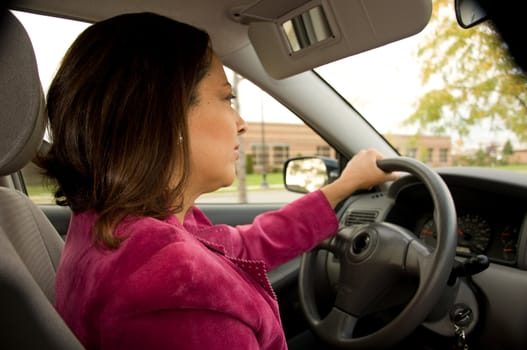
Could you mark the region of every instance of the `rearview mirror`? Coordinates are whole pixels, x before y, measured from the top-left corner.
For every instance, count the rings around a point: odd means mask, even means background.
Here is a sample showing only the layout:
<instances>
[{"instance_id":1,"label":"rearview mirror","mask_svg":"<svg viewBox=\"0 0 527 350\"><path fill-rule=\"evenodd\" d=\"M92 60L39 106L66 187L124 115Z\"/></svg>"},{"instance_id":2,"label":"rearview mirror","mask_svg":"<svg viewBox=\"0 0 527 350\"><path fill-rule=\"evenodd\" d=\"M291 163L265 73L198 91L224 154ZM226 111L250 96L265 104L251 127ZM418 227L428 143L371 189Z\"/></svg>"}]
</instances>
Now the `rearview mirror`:
<instances>
[{"instance_id":1,"label":"rearview mirror","mask_svg":"<svg viewBox=\"0 0 527 350\"><path fill-rule=\"evenodd\" d=\"M284 166L284 183L287 190L299 193L307 193L312 192L334 181L339 175L337 160L321 157L299 157L287 160Z\"/></svg>"},{"instance_id":2,"label":"rearview mirror","mask_svg":"<svg viewBox=\"0 0 527 350\"><path fill-rule=\"evenodd\" d=\"M469 28L475 26L475 25L484 21L487 19L487 14L479 4L477 0L455 0L455 8L456 18L459 25L463 28Z\"/></svg>"}]
</instances>

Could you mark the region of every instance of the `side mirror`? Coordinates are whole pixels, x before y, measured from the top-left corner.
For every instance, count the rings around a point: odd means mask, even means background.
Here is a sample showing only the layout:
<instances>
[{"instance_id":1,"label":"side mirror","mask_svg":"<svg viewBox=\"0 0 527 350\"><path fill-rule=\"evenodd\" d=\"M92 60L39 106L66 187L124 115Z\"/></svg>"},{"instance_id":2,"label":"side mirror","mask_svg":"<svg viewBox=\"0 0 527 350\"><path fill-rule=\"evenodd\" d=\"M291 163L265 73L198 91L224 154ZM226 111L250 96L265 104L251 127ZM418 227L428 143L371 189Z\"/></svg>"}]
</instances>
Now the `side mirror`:
<instances>
[{"instance_id":1,"label":"side mirror","mask_svg":"<svg viewBox=\"0 0 527 350\"><path fill-rule=\"evenodd\" d=\"M322 157L299 157L287 160L284 165L284 180L285 188L291 192L304 193L312 192L323 187L323 186L332 182L340 175L339 172L338 162L333 159Z\"/></svg>"},{"instance_id":2,"label":"side mirror","mask_svg":"<svg viewBox=\"0 0 527 350\"><path fill-rule=\"evenodd\" d=\"M487 20L487 15L483 8L480 5L478 0L455 0L455 8L456 18L458 23L461 27L466 29L474 26L486 20Z\"/></svg>"}]
</instances>

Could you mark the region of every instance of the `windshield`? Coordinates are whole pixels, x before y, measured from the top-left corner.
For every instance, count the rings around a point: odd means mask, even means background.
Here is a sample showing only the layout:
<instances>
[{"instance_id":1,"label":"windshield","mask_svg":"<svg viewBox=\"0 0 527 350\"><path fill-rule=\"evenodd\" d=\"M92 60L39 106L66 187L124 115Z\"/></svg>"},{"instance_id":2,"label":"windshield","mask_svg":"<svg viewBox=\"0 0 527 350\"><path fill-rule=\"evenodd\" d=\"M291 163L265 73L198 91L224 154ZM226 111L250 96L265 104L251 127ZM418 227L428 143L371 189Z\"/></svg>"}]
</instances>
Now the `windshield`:
<instances>
[{"instance_id":1,"label":"windshield","mask_svg":"<svg viewBox=\"0 0 527 350\"><path fill-rule=\"evenodd\" d=\"M315 70L361 113L402 155L416 158L434 167L458 165L497 166L518 169L527 168L519 165L525 163L522 156L527 138L524 129L527 124L526 113L525 79L511 61L505 47L488 21L470 29L462 29L456 22L453 1L440 0L434 2L432 18L426 28L417 35L320 67Z\"/></svg>"},{"instance_id":2,"label":"windshield","mask_svg":"<svg viewBox=\"0 0 527 350\"><path fill-rule=\"evenodd\" d=\"M402 155L418 159L433 167L468 165L500 167L514 170L527 171L527 142L526 80L508 59L506 48L487 22L466 30L457 25L451 0L435 0L432 20L420 34L317 68L316 72L331 85ZM284 190L282 172L283 162L290 157L313 155L336 158L337 154L329 139L323 139L285 107L237 73L226 69L228 78L236 89L236 108L250 125L248 133L244 137L238 178L232 186L203 197L207 201L238 202L286 202L299 195ZM15 12L30 34L35 50L43 86L46 90L66 50L77 35L90 24L86 23L20 12ZM28 171L24 178L35 198L45 197L45 202L50 200L49 189L43 189L39 171ZM265 192L265 196L255 196L255 192Z\"/></svg>"}]
</instances>

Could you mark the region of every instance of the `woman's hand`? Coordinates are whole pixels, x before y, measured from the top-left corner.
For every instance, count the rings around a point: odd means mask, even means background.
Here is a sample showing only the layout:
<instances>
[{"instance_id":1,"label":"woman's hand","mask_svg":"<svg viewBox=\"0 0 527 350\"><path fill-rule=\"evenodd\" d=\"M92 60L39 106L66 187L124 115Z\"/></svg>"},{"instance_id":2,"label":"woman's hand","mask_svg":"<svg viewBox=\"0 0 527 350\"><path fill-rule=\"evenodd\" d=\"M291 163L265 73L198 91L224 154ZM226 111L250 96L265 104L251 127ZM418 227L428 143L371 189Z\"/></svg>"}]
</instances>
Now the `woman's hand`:
<instances>
[{"instance_id":1,"label":"woman's hand","mask_svg":"<svg viewBox=\"0 0 527 350\"><path fill-rule=\"evenodd\" d=\"M383 158L382 154L373 149L359 151L348 163L338 179L332 183L323 187L321 190L326 196L332 207L335 207L338 203L346 198L354 192L360 189L368 189L376 185L389 181L395 180L400 176L396 173L386 173L377 167L376 161Z\"/></svg>"}]
</instances>

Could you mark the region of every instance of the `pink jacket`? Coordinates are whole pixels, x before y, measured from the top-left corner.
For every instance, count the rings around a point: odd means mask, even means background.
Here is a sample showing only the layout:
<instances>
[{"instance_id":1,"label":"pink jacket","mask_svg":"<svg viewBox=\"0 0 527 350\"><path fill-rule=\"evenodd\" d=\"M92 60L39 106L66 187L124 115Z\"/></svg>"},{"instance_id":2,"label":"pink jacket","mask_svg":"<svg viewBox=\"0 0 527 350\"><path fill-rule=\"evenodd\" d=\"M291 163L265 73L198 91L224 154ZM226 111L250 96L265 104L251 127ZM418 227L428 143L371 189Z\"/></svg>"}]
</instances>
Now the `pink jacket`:
<instances>
[{"instance_id":1,"label":"pink jacket","mask_svg":"<svg viewBox=\"0 0 527 350\"><path fill-rule=\"evenodd\" d=\"M56 279L56 308L87 349L219 349L242 350L265 349L279 350L287 348L275 295L266 276L267 271L297 256L337 231L338 223L334 212L321 192L317 191L287 205L277 211L258 216L251 225L232 227L224 225L212 225L202 212L195 207L190 210L182 226L174 216L162 221L146 217L125 219L116 228L116 235L128 237L117 250L106 250L96 247L92 242L92 229L96 216L92 211L73 215Z\"/></svg>"}]
</instances>

